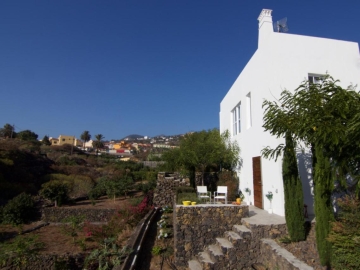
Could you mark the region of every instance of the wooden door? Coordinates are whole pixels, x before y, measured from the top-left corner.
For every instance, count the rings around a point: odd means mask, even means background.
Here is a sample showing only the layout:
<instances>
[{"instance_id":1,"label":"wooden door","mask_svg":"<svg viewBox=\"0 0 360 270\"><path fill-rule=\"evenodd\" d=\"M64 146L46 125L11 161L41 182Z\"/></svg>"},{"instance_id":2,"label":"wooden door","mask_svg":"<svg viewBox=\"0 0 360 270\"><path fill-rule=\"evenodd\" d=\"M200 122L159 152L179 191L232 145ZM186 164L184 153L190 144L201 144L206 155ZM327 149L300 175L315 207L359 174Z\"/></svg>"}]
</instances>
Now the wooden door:
<instances>
[{"instance_id":1,"label":"wooden door","mask_svg":"<svg viewBox=\"0 0 360 270\"><path fill-rule=\"evenodd\" d=\"M262 186L261 167L261 158L259 155L258 157L254 157L252 158L253 174L253 180L254 200L254 205L259 208L263 209L263 201Z\"/></svg>"}]
</instances>

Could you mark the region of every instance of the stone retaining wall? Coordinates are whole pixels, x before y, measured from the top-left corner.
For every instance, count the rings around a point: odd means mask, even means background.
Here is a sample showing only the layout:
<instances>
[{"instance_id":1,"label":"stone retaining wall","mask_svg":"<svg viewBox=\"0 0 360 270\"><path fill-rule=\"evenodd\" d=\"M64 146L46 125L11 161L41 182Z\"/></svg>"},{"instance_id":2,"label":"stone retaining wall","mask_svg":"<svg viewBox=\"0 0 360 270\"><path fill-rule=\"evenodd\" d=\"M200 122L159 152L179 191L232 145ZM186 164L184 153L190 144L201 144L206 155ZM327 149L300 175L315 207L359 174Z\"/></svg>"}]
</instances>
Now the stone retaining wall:
<instances>
[{"instance_id":1,"label":"stone retaining wall","mask_svg":"<svg viewBox=\"0 0 360 270\"><path fill-rule=\"evenodd\" d=\"M12 264L8 262L5 264L7 265L0 269L13 270L21 269L28 270L51 269L66 269L79 270L83 269L85 254L81 254L73 255L68 254L59 256L55 255L40 255L33 259L30 259L26 265L21 265L21 267Z\"/></svg>"},{"instance_id":2,"label":"stone retaining wall","mask_svg":"<svg viewBox=\"0 0 360 270\"><path fill-rule=\"evenodd\" d=\"M268 269L275 269L298 270L309 270L314 269L311 267L297 258L291 253L285 249L279 246L274 240L270 239L262 239L260 247L261 253L260 259L263 265Z\"/></svg>"},{"instance_id":3,"label":"stone retaining wall","mask_svg":"<svg viewBox=\"0 0 360 270\"><path fill-rule=\"evenodd\" d=\"M84 216L85 221L94 222L108 222L112 215L116 214L116 209L93 209L89 208L85 209L79 208L78 209L69 207L53 207L49 208L42 208L42 220L46 222L52 222L56 223L61 222L66 218L70 216Z\"/></svg>"},{"instance_id":4,"label":"stone retaining wall","mask_svg":"<svg viewBox=\"0 0 360 270\"><path fill-rule=\"evenodd\" d=\"M186 206L176 205L174 209L174 238L175 262L177 266L186 266L188 261L194 256L205 249L204 247L214 242L215 238L223 235L225 231L231 230L233 225L237 224L241 224L241 218L249 216L249 210L247 205L235 206L237 205L208 205Z\"/></svg>"},{"instance_id":5,"label":"stone retaining wall","mask_svg":"<svg viewBox=\"0 0 360 270\"><path fill-rule=\"evenodd\" d=\"M179 174L178 173L170 174L169 174L162 172L158 174L157 186L154 192L154 205L159 207L168 206L172 206L174 202L174 196L175 198L176 187L183 186L190 186L190 180L187 178L181 178Z\"/></svg>"}]
</instances>

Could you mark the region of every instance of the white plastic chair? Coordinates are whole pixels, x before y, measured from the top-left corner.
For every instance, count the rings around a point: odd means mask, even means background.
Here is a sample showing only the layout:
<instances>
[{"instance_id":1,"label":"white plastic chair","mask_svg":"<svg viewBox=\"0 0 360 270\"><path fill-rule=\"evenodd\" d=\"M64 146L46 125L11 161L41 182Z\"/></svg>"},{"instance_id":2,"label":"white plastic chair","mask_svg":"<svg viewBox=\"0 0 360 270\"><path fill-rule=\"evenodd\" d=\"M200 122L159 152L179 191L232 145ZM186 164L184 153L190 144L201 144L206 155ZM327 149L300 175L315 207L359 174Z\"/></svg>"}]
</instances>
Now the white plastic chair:
<instances>
[{"instance_id":1,"label":"white plastic chair","mask_svg":"<svg viewBox=\"0 0 360 270\"><path fill-rule=\"evenodd\" d=\"M197 195L199 199L207 201L208 199L211 204L211 193L207 191L207 186L197 186Z\"/></svg>"},{"instance_id":2,"label":"white plastic chair","mask_svg":"<svg viewBox=\"0 0 360 270\"><path fill-rule=\"evenodd\" d=\"M217 189L218 190L214 192L214 203L215 203L220 200L225 200L225 204L227 204L227 195L228 191L227 190L227 186L218 186Z\"/></svg>"}]
</instances>

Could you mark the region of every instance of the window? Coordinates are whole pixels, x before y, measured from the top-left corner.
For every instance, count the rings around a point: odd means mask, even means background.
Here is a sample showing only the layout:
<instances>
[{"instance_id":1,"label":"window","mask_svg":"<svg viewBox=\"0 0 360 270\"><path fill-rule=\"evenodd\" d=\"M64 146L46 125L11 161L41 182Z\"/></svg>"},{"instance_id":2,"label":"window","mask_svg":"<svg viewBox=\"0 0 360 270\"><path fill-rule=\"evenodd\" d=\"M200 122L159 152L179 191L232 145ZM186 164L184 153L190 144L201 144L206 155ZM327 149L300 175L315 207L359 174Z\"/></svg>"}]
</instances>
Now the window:
<instances>
[{"instance_id":1,"label":"window","mask_svg":"<svg viewBox=\"0 0 360 270\"><path fill-rule=\"evenodd\" d=\"M247 128L250 128L252 125L252 118L251 101L251 93L249 92L246 96L246 124Z\"/></svg>"},{"instance_id":2,"label":"window","mask_svg":"<svg viewBox=\"0 0 360 270\"><path fill-rule=\"evenodd\" d=\"M308 79L310 83L315 84L320 84L324 78L324 76L322 75L308 74Z\"/></svg>"},{"instance_id":3,"label":"window","mask_svg":"<svg viewBox=\"0 0 360 270\"><path fill-rule=\"evenodd\" d=\"M240 118L241 112L241 103L239 103L232 111L232 115L233 133L233 137L241 132L241 116Z\"/></svg>"}]
</instances>

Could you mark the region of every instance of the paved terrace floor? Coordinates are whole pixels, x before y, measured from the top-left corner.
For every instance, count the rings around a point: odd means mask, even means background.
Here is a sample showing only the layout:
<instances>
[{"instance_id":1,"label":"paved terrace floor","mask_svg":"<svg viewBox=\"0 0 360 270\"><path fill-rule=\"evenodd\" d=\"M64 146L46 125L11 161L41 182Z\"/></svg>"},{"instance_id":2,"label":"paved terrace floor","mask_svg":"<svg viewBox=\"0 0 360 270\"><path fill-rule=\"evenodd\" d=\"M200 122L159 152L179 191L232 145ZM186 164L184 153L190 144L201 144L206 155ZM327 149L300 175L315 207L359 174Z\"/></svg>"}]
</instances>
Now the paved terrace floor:
<instances>
[{"instance_id":1,"label":"paved terrace floor","mask_svg":"<svg viewBox=\"0 0 360 270\"><path fill-rule=\"evenodd\" d=\"M274 214L270 214L266 211L262 209L256 208L255 206L251 205L249 207L249 217L247 218L243 218L244 221L250 224L259 225L273 225L284 224L286 223L285 218L285 217Z\"/></svg>"}]
</instances>

